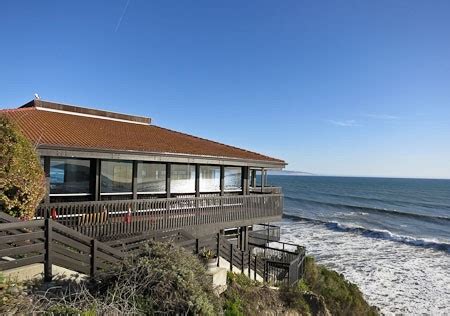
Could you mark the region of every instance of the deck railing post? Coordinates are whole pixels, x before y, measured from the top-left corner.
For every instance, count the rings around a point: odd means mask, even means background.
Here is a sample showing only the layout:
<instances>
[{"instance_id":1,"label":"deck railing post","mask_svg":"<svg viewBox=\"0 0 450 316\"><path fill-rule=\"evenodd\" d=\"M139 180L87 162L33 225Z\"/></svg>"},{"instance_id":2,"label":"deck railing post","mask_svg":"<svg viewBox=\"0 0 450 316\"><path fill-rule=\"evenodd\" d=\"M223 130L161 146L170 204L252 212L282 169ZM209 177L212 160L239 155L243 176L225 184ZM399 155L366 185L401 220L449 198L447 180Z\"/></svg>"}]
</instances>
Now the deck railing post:
<instances>
[{"instance_id":1,"label":"deck railing post","mask_svg":"<svg viewBox=\"0 0 450 316\"><path fill-rule=\"evenodd\" d=\"M45 220L45 229L44 227L45 233L44 231L45 237L45 246L44 267L44 281L47 282L51 282L52 280L52 247L52 220L47 217Z\"/></svg>"},{"instance_id":2,"label":"deck railing post","mask_svg":"<svg viewBox=\"0 0 450 316\"><path fill-rule=\"evenodd\" d=\"M264 260L264 271L263 279L266 283L268 280L268 264L267 260Z\"/></svg>"},{"instance_id":3,"label":"deck railing post","mask_svg":"<svg viewBox=\"0 0 450 316\"><path fill-rule=\"evenodd\" d=\"M230 271L233 271L233 244L230 244Z\"/></svg>"},{"instance_id":4,"label":"deck railing post","mask_svg":"<svg viewBox=\"0 0 450 316\"><path fill-rule=\"evenodd\" d=\"M91 246L90 268L90 274L91 278L94 278L96 274L97 262L97 253L98 249L97 242L99 242L95 239L92 239L91 242Z\"/></svg>"},{"instance_id":5,"label":"deck railing post","mask_svg":"<svg viewBox=\"0 0 450 316\"><path fill-rule=\"evenodd\" d=\"M241 251L241 274L245 274L244 267L244 256L245 252L243 251Z\"/></svg>"},{"instance_id":6,"label":"deck railing post","mask_svg":"<svg viewBox=\"0 0 450 316\"><path fill-rule=\"evenodd\" d=\"M251 254L250 250L248 250L248 277L251 278Z\"/></svg>"},{"instance_id":7,"label":"deck railing post","mask_svg":"<svg viewBox=\"0 0 450 316\"><path fill-rule=\"evenodd\" d=\"M254 279L256 282L257 278L257 271L256 273L257 269L257 257L255 254L254 261Z\"/></svg>"},{"instance_id":8,"label":"deck railing post","mask_svg":"<svg viewBox=\"0 0 450 316\"><path fill-rule=\"evenodd\" d=\"M220 233L217 233L217 251L216 249L217 253L217 267L221 266L220 265Z\"/></svg>"},{"instance_id":9,"label":"deck railing post","mask_svg":"<svg viewBox=\"0 0 450 316\"><path fill-rule=\"evenodd\" d=\"M195 241L195 254L199 254L199 240L198 237Z\"/></svg>"}]
</instances>

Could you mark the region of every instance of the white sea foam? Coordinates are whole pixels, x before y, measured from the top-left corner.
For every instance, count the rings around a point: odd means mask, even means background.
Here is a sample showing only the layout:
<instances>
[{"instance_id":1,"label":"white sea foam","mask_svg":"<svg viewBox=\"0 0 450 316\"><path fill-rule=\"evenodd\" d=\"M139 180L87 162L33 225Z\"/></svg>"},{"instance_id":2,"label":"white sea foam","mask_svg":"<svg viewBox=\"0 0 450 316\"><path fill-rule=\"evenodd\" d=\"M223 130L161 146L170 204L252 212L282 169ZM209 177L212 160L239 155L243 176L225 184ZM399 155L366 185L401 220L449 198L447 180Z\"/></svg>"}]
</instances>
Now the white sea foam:
<instances>
[{"instance_id":1,"label":"white sea foam","mask_svg":"<svg viewBox=\"0 0 450 316\"><path fill-rule=\"evenodd\" d=\"M311 222L285 220L281 223L282 229L282 238L287 241L298 243L307 247L308 253L316 257L318 262L342 274L350 281L357 284L365 295L368 302L379 307L385 315L400 314L415 315L420 314L443 315L450 315L450 253L429 248L418 247L389 239L375 238L343 230L343 231L329 229L323 224Z\"/></svg>"}]
</instances>

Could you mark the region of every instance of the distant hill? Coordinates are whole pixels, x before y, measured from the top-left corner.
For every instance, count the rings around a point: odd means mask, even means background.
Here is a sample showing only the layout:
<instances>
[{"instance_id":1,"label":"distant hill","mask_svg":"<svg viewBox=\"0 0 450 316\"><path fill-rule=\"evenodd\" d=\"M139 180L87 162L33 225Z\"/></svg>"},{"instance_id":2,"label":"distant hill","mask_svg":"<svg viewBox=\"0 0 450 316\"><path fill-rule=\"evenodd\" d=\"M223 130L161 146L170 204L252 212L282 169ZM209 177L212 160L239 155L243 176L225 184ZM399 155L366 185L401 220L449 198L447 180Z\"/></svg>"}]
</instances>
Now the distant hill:
<instances>
[{"instance_id":1,"label":"distant hill","mask_svg":"<svg viewBox=\"0 0 450 316\"><path fill-rule=\"evenodd\" d=\"M270 175L274 175L291 176L315 176L315 174L301 171L280 170L279 170L269 170L268 173Z\"/></svg>"}]
</instances>

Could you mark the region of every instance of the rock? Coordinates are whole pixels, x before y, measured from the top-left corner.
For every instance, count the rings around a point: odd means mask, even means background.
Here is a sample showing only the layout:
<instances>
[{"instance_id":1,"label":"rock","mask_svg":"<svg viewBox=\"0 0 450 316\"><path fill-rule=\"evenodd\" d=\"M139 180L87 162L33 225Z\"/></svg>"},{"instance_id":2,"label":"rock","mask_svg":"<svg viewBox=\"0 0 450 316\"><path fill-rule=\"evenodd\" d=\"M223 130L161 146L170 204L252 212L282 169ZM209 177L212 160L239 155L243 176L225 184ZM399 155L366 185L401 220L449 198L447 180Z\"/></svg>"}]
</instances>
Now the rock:
<instances>
[{"instance_id":1,"label":"rock","mask_svg":"<svg viewBox=\"0 0 450 316\"><path fill-rule=\"evenodd\" d=\"M320 316L331 316L331 314L328 309L326 305L325 301L323 297L312 292L308 292L303 295L306 302L307 302L311 309L313 315Z\"/></svg>"},{"instance_id":2,"label":"rock","mask_svg":"<svg viewBox=\"0 0 450 316\"><path fill-rule=\"evenodd\" d=\"M13 295L17 295L21 293L21 292L17 286L14 286L10 288L9 287L8 292Z\"/></svg>"}]
</instances>

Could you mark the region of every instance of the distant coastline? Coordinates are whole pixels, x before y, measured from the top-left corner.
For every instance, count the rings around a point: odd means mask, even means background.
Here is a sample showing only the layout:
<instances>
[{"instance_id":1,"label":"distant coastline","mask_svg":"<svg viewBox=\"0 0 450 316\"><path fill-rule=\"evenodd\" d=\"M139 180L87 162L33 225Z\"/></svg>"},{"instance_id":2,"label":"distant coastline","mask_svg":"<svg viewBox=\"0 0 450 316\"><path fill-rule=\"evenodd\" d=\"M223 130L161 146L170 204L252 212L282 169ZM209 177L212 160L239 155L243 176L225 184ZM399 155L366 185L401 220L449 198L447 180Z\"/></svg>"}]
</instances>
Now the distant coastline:
<instances>
[{"instance_id":1,"label":"distant coastline","mask_svg":"<svg viewBox=\"0 0 450 316\"><path fill-rule=\"evenodd\" d=\"M279 170L278 170L269 170L268 174L270 175L285 176L317 176L317 175L312 173L300 171Z\"/></svg>"}]
</instances>

